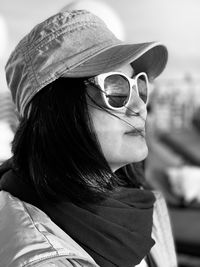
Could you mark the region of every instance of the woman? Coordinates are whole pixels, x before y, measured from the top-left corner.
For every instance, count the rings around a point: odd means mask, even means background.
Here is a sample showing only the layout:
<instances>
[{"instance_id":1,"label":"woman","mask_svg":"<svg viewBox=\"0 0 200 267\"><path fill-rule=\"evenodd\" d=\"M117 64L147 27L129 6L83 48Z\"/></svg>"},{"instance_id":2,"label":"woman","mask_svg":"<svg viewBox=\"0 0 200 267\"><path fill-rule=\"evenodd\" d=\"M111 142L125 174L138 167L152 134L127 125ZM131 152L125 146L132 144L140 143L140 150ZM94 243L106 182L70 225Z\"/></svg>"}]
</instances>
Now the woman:
<instances>
[{"instance_id":1,"label":"woman","mask_svg":"<svg viewBox=\"0 0 200 267\"><path fill-rule=\"evenodd\" d=\"M148 79L153 79L161 73L167 61L167 49L160 43L124 44L113 35L99 18L85 10L76 10L57 14L38 25L26 36L21 41L10 56L6 66L7 82L21 118L19 127L13 141L13 157L1 167L0 246L1 266L136 266L176 266L174 247L166 207L161 197L146 189L136 167L147 155L147 148L145 138L146 105L148 96Z\"/></svg>"}]
</instances>

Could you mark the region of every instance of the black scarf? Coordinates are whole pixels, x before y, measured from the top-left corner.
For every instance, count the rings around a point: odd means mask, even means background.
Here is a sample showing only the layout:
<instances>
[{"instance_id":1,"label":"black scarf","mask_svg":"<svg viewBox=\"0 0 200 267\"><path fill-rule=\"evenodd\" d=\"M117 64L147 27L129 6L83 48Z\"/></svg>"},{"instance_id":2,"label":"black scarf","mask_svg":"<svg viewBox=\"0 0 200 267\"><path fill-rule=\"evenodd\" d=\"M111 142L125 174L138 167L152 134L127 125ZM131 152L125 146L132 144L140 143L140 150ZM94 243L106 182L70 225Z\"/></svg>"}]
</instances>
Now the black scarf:
<instances>
[{"instance_id":1,"label":"black scarf","mask_svg":"<svg viewBox=\"0 0 200 267\"><path fill-rule=\"evenodd\" d=\"M100 267L112 267L116 266L123 267L131 267L137 265L149 252L154 243L151 237L153 204L155 200L153 193L148 190L143 190L135 188L121 188L110 197L97 206L93 204L81 207L69 202L60 203L59 205L54 205L47 203L42 203L38 201L38 197L34 189L22 181L11 170L4 173L0 183L0 188L25 201L36 206L45 212L52 220L55 223L69 235L83 248L89 253ZM0 169L0 177L2 171Z\"/></svg>"}]
</instances>

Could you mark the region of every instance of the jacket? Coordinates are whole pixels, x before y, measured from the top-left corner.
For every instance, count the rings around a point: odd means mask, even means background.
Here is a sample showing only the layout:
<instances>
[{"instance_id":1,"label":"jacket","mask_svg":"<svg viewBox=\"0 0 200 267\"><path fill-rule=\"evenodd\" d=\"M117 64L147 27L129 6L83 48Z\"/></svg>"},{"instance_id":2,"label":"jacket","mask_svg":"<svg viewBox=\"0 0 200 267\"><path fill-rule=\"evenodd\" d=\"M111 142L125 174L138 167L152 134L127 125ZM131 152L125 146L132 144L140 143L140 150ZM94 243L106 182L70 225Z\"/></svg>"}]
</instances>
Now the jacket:
<instances>
[{"instance_id":1,"label":"jacket","mask_svg":"<svg viewBox=\"0 0 200 267\"><path fill-rule=\"evenodd\" d=\"M34 206L22 201L5 191L0 191L0 267L66 267L96 267L98 266L87 252L80 247L76 242L53 222L51 220L44 212ZM153 216L153 228L152 235L156 243L151 250L151 253L158 267L176 267L177 265L173 239L170 224L167 208L164 200L159 193L155 193L156 199Z\"/></svg>"}]
</instances>

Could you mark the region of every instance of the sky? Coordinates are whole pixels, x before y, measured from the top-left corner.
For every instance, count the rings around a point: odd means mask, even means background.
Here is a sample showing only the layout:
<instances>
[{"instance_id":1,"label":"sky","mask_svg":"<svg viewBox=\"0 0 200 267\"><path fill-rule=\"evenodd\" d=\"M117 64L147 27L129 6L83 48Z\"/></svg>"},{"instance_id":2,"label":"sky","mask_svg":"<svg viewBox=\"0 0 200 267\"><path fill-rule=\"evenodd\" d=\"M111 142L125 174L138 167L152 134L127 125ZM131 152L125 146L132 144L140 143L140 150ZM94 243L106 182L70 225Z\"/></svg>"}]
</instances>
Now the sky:
<instances>
[{"instance_id":1,"label":"sky","mask_svg":"<svg viewBox=\"0 0 200 267\"><path fill-rule=\"evenodd\" d=\"M167 67L161 77L168 78L181 77L188 73L195 76L200 76L200 0L98 0L98 2L101 2L113 9L124 29L124 39L129 42L133 42L160 41L168 47L169 53L169 59ZM58 11L72 0L16 0L1 0L0 11L0 22L3 18L6 40L4 50L0 55L0 75L1 89L6 87L3 68L10 53L19 40L37 23ZM96 9L102 14L100 8ZM94 3L96 0L89 0ZM1 27L1 36L3 31ZM1 43L3 43L2 36Z\"/></svg>"}]
</instances>

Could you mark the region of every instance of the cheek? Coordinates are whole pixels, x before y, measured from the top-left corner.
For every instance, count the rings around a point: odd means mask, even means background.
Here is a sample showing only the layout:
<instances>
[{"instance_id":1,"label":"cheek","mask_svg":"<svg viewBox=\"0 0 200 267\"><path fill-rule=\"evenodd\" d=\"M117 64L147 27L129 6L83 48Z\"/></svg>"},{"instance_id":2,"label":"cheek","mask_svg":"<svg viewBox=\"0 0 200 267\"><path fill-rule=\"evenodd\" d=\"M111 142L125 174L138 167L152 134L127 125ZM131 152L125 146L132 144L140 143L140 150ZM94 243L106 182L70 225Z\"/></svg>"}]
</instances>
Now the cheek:
<instances>
[{"instance_id":1,"label":"cheek","mask_svg":"<svg viewBox=\"0 0 200 267\"><path fill-rule=\"evenodd\" d=\"M122 128L119 119L107 113L107 112L96 109L95 109L90 112L95 131L96 134L99 142L101 146L103 152L105 156L110 153L113 153L113 149L115 146L115 151L119 145L121 141L122 135Z\"/></svg>"},{"instance_id":2,"label":"cheek","mask_svg":"<svg viewBox=\"0 0 200 267\"><path fill-rule=\"evenodd\" d=\"M95 131L98 137L100 142L112 141L117 134L117 137L120 133L120 130L119 119L114 117L114 116L107 114L99 114L97 113L93 118L93 122Z\"/></svg>"}]
</instances>

